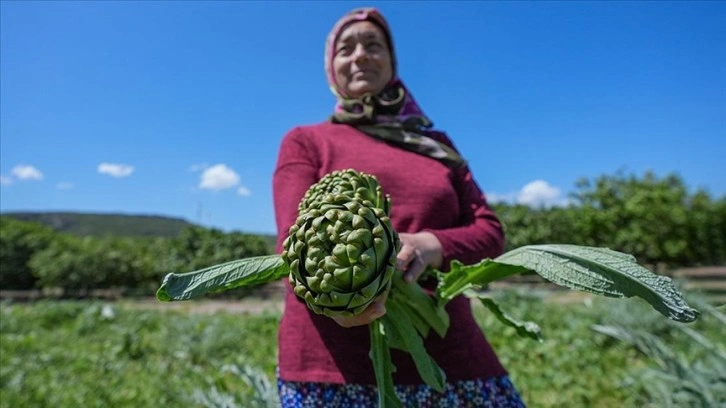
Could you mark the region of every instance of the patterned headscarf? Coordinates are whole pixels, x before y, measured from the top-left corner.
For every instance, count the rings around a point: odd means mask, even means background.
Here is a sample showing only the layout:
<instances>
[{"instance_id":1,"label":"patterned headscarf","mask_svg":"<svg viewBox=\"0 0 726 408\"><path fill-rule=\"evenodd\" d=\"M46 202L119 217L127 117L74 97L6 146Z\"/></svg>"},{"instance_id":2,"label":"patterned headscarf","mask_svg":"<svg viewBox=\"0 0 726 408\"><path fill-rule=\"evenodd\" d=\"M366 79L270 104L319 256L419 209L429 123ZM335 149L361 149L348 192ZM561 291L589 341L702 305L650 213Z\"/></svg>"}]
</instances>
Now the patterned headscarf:
<instances>
[{"instance_id":1,"label":"patterned headscarf","mask_svg":"<svg viewBox=\"0 0 726 408\"><path fill-rule=\"evenodd\" d=\"M374 8L359 8L352 11L342 17L335 25L328 36L325 49L325 68L328 82L332 92L338 100L330 120L335 123L344 123L355 127L367 135L381 139L405 149L437 159L449 166L456 167L463 166L465 162L456 151L428 135L427 131L434 125L423 112L409 91L397 75L397 63L390 29L384 17ZM347 94L337 83L333 66L333 59L335 55L335 45L342 31L350 24L359 21L369 21L380 27L385 34L391 55L392 67L392 77L383 91L376 95L366 94L359 98L354 98Z\"/></svg>"}]
</instances>

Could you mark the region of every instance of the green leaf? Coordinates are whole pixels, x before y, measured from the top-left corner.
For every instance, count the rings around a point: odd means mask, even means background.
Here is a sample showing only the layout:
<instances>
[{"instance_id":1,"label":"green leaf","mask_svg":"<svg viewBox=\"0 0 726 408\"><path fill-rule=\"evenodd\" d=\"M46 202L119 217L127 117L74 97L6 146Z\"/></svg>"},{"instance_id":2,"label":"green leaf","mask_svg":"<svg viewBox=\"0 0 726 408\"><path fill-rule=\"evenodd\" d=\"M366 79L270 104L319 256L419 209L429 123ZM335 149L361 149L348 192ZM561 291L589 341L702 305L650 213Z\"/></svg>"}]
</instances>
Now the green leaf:
<instances>
[{"instance_id":1,"label":"green leaf","mask_svg":"<svg viewBox=\"0 0 726 408\"><path fill-rule=\"evenodd\" d=\"M421 337L425 338L429 335L431 327L427 321L425 321L412 305L406 302L402 301L398 305L408 317L418 333L419 333ZM388 296L394 296L392 294Z\"/></svg>"},{"instance_id":2,"label":"green leaf","mask_svg":"<svg viewBox=\"0 0 726 408\"><path fill-rule=\"evenodd\" d=\"M633 256L605 248L570 245L530 245L514 249L494 259L498 263L520 266L532 270L549 281L565 287L608 297L629 297L636 296L642 298L660 313L676 321L687 322L695 321L701 315L699 311L690 307L673 285L669 277L656 275L638 264Z\"/></svg>"},{"instance_id":3,"label":"green leaf","mask_svg":"<svg viewBox=\"0 0 726 408\"><path fill-rule=\"evenodd\" d=\"M187 300L199 297L209 292L228 290L244 286L258 285L281 279L289 274L289 268L279 255L262 256L246 258L187 273L170 273L166 275L156 294L158 301L170 301Z\"/></svg>"},{"instance_id":4,"label":"green leaf","mask_svg":"<svg viewBox=\"0 0 726 408\"><path fill-rule=\"evenodd\" d=\"M443 371L428 353L424 346L423 340L419 335L400 304L396 297L391 297L387 303L387 312L381 319L387 335L390 333L392 338L397 339L396 343L390 343L391 347L397 348L409 353L413 359L419 373L424 382L439 392L443 392L445 388L445 374Z\"/></svg>"},{"instance_id":5,"label":"green leaf","mask_svg":"<svg viewBox=\"0 0 726 408\"><path fill-rule=\"evenodd\" d=\"M440 337L444 338L449 326L449 316L445 309L437 304L433 297L427 294L417 282L407 283L403 280L399 272L393 277L393 286L394 294L400 294L399 299L406 304L411 312L411 318L423 319ZM424 337L427 335L422 333Z\"/></svg>"},{"instance_id":6,"label":"green leaf","mask_svg":"<svg viewBox=\"0 0 726 408\"><path fill-rule=\"evenodd\" d=\"M488 308L501 322L516 329L517 334L523 337L527 337L542 342L543 340L540 327L535 323L530 321L526 322L521 321L515 318L503 311L498 303L492 298L482 293L474 291L467 291L463 294L470 298L475 298L480 300L482 304Z\"/></svg>"},{"instance_id":7,"label":"green leaf","mask_svg":"<svg viewBox=\"0 0 726 408\"><path fill-rule=\"evenodd\" d=\"M440 280L436 292L439 306L445 305L448 301L470 289L476 289L489 283L509 276L529 271L524 267L495 262L490 259L485 259L475 264L465 265L457 260L451 261L449 273L439 273L438 276Z\"/></svg>"},{"instance_id":8,"label":"green leaf","mask_svg":"<svg viewBox=\"0 0 726 408\"><path fill-rule=\"evenodd\" d=\"M392 375L394 368L391 360L390 351L383 323L378 319L370 323L369 327L371 347L369 356L372 361L378 389L378 406L381 408L402 408L402 405L395 392Z\"/></svg>"}]
</instances>

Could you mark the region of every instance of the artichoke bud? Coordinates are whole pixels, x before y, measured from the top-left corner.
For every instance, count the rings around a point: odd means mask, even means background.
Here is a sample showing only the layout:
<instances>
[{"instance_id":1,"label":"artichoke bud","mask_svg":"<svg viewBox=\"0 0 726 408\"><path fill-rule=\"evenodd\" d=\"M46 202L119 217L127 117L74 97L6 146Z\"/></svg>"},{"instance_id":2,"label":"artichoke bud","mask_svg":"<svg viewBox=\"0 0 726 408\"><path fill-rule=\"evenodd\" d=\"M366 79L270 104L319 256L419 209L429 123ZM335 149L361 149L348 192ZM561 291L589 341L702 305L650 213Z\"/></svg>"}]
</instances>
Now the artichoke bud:
<instances>
[{"instance_id":1,"label":"artichoke bud","mask_svg":"<svg viewBox=\"0 0 726 408\"><path fill-rule=\"evenodd\" d=\"M375 177L348 169L330 173L308 189L298 207L298 217L283 244L282 258L290 267L289 280L297 296L303 299L314 313L329 316L350 316L360 313L378 296L390 287L395 268L396 256L400 241L389 220L390 197L386 196Z\"/></svg>"}]
</instances>

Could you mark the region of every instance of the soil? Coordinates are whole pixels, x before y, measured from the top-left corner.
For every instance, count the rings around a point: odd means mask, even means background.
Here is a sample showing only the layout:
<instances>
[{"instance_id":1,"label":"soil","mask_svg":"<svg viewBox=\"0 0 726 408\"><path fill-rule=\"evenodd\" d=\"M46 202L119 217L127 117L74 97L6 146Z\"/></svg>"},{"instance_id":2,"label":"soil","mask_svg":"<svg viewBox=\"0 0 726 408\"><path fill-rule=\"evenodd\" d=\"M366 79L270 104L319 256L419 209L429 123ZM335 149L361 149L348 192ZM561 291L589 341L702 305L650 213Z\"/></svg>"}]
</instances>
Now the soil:
<instances>
[{"instance_id":1,"label":"soil","mask_svg":"<svg viewBox=\"0 0 726 408\"><path fill-rule=\"evenodd\" d=\"M271 298L263 299L253 298L241 300L197 300L170 302L161 302L154 298L146 298L142 299L128 299L114 302L123 307L138 309L152 309L156 311L168 311L181 312L193 314L211 314L222 312L234 314L251 315L276 314L281 314L283 307L282 298Z\"/></svg>"}]
</instances>

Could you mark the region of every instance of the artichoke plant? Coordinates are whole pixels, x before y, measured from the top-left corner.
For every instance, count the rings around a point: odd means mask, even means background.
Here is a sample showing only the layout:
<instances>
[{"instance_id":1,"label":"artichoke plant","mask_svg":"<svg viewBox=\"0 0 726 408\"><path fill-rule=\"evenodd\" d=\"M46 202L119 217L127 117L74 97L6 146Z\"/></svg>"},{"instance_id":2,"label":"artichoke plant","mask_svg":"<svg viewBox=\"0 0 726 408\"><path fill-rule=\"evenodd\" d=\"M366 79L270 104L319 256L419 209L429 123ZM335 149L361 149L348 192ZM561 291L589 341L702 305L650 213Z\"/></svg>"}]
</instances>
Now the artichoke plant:
<instances>
[{"instance_id":1,"label":"artichoke plant","mask_svg":"<svg viewBox=\"0 0 726 408\"><path fill-rule=\"evenodd\" d=\"M316 313L328 316L350 316L360 313L376 298L390 289L400 242L389 218L390 198L384 195L375 177L352 170L332 172L309 188L300 204L298 217L283 245L282 258L289 267L289 281L296 295L304 300L310 309Z\"/></svg>"},{"instance_id":2,"label":"artichoke plant","mask_svg":"<svg viewBox=\"0 0 726 408\"><path fill-rule=\"evenodd\" d=\"M395 267L400 240L390 221L391 200L383 191L374 176L348 169L329 173L308 189L298 206L298 216L283 244L283 254L240 259L192 272L166 274L156 296L160 301L188 300L202 296L206 293L262 284L287 277L298 295L313 312L328 316L350 316L361 312L375 299L388 291L385 315L369 324L371 343L370 355L378 387L379 407L402 407L393 389L391 347L410 354L423 380L437 391L444 391L446 375L425 349L423 341L431 329L443 338L450 326L445 304L460 295L479 300L502 322L516 329L521 336L541 340L539 327L534 322L521 322L506 313L482 290L491 282L531 270L548 280L564 287L610 297L640 297L668 318L681 322L694 322L701 313L688 305L668 277L656 275L638 264L633 256L603 248L568 245L530 245L517 248L492 259L484 259L475 264L465 265L456 260L451 261L448 272L429 271L439 282L434 294L429 295L415 282L406 284Z\"/></svg>"}]
</instances>

